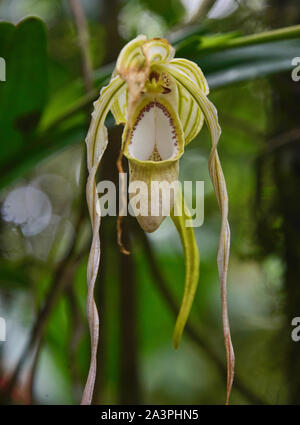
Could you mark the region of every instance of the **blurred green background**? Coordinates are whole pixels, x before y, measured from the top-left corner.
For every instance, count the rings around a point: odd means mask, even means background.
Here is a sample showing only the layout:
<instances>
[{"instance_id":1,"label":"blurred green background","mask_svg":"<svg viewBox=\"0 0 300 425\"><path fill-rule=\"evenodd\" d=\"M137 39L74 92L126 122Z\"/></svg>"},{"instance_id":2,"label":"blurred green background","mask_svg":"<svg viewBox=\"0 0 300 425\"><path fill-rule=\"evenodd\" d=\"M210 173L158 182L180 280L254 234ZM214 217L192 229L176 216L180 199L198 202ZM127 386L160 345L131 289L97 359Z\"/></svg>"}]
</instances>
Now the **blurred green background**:
<instances>
[{"instance_id":1,"label":"blurred green background","mask_svg":"<svg viewBox=\"0 0 300 425\"><path fill-rule=\"evenodd\" d=\"M232 404L300 404L300 344L291 340L291 319L300 315L300 175L299 118L300 84L291 79L292 61L300 52L300 29L268 36L246 37L300 23L300 9L297 0L216 0L109 0L0 0L0 56L6 60L6 81L0 81L0 255L0 316L6 319L6 342L0 342L0 403L79 404L89 365L90 342L86 316L86 269L91 237L91 230L85 199L86 165L84 139L88 126L92 103L107 80L121 47L138 34L168 38L177 49L176 55L197 61L207 77L211 90L210 98L217 107L222 130L219 151L229 191L232 241L228 289L229 311L236 357L236 376L231 399ZM181 180L205 180L205 218L203 226L195 229L201 260L199 285L188 326L178 351L172 348L172 333L184 283L184 259L178 235L169 219L153 234L146 236L130 218L124 222L124 239L132 254L128 257L120 254L116 239L116 220L112 217L103 218L101 228L102 258L96 289L96 300L100 315L100 343L94 403L221 404L225 401L226 371L216 257L221 217L208 175L209 137L206 127L188 147L180 164ZM122 130L108 117L110 143L99 171L99 178L117 179L116 163Z\"/></svg>"}]
</instances>

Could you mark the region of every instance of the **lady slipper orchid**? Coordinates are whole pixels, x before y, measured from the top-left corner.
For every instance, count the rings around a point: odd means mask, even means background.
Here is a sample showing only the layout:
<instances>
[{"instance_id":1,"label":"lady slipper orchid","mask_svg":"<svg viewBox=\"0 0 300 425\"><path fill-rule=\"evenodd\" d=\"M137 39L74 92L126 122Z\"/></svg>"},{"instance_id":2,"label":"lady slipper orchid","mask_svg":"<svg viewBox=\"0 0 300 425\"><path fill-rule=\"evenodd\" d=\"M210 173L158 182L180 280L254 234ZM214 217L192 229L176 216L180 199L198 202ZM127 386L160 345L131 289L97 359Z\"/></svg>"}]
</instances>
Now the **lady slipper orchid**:
<instances>
[{"instance_id":1,"label":"lady slipper orchid","mask_svg":"<svg viewBox=\"0 0 300 425\"><path fill-rule=\"evenodd\" d=\"M227 309L226 288L230 241L230 232L227 219L228 211L228 199L225 181L217 151L217 146L221 131L218 122L216 109L208 99L209 88L203 73L196 64L188 60L174 58L175 49L164 39L148 39L142 34L127 44L120 53L110 83L101 90L99 99L95 103L90 127L86 139L88 158L87 200L92 223L93 237L88 266L87 277L88 285L87 308L91 338L91 363L88 377L81 404L91 404L96 372L96 358L98 341L99 319L93 293L100 260L100 247L99 230L101 218L100 204L96 187L96 173L108 142L107 130L105 126L105 118L110 110L117 124L124 123L121 152L129 161L130 183L143 182L149 190L140 200L146 204L145 213L136 215L141 227L147 232L153 232L159 227L165 216L170 215L179 233L183 246L185 258L186 270L184 293L173 336L174 346L178 345L192 305L198 282L199 268L199 256L193 229L185 224L186 220L191 218L180 189L175 190L174 196L169 197L166 208L162 208L164 190L159 197L154 196L150 188L152 182L167 182L171 184L178 180L179 162L185 147L200 131L205 120L210 132L212 147L209 159L209 170L221 212L221 229L217 260L221 287L222 314L227 360L227 391L226 404L228 402L233 380L234 368L234 354L231 340ZM182 214L175 214L178 209ZM151 213L156 209L158 214Z\"/></svg>"}]
</instances>

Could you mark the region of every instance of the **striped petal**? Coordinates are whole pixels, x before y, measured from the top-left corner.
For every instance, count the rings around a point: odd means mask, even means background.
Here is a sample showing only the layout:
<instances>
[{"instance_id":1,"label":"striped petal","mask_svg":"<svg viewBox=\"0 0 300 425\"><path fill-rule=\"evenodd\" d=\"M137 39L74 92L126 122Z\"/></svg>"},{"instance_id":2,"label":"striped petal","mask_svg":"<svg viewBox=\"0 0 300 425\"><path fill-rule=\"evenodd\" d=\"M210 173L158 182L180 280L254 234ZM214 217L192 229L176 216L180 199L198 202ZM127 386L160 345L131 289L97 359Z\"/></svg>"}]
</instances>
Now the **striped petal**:
<instances>
[{"instance_id":1,"label":"striped petal","mask_svg":"<svg viewBox=\"0 0 300 425\"><path fill-rule=\"evenodd\" d=\"M218 122L217 112L214 106L192 80L184 75L181 70L177 70L176 66L164 65L161 68L172 75L177 81L180 87L184 88L198 105L203 113L210 132L211 137L212 147L209 159L209 170L221 212L221 227L217 261L220 280L221 292L223 326L227 359L228 374L227 381L227 392L226 403L228 403L233 381L235 360L233 348L231 340L227 304L227 278L230 244L230 231L228 221L228 198L226 185L217 150L217 146L221 132Z\"/></svg>"},{"instance_id":2,"label":"striped petal","mask_svg":"<svg viewBox=\"0 0 300 425\"><path fill-rule=\"evenodd\" d=\"M119 75L124 76L138 64L145 61L142 49L142 45L144 44L147 39L145 35L140 35L125 45L121 51L118 57L116 65L116 71Z\"/></svg>"},{"instance_id":3,"label":"striped petal","mask_svg":"<svg viewBox=\"0 0 300 425\"><path fill-rule=\"evenodd\" d=\"M87 272L88 295L87 296L87 312L91 337L91 359L88 377L84 391L81 404L91 404L96 373L96 360L99 329L99 320L96 305L94 299L94 288L99 266L100 258L100 245L99 232L101 217L100 204L97 192L95 178L102 157L107 145L107 130L104 124L107 114L114 100L114 96L118 95L125 83L118 75L109 84L101 90L99 99L94 104L94 110L92 114L92 121L86 138L87 150L87 159L89 175L87 183L86 192L88 206L92 224L93 237L89 256Z\"/></svg>"},{"instance_id":4,"label":"striped petal","mask_svg":"<svg viewBox=\"0 0 300 425\"><path fill-rule=\"evenodd\" d=\"M107 132L104 123L107 115L115 100L120 94L126 86L125 82L118 76L115 76L106 87L102 88L99 98L93 103L94 109L92 114L92 118L89 130L86 139L88 168L90 174L95 168L98 169L99 164L107 145Z\"/></svg>"},{"instance_id":5,"label":"striped petal","mask_svg":"<svg viewBox=\"0 0 300 425\"><path fill-rule=\"evenodd\" d=\"M123 124L125 125L127 121L128 117L128 92L127 85L124 85L117 96L115 96L115 98L111 107L111 111L114 117L116 124L116 125Z\"/></svg>"},{"instance_id":6,"label":"striped petal","mask_svg":"<svg viewBox=\"0 0 300 425\"><path fill-rule=\"evenodd\" d=\"M169 66L172 68L175 68L177 72L181 73L184 76L192 80L204 94L209 95L209 87L206 79L204 75L198 65L193 62L186 59L176 58L169 62Z\"/></svg>"},{"instance_id":7,"label":"striped petal","mask_svg":"<svg viewBox=\"0 0 300 425\"><path fill-rule=\"evenodd\" d=\"M185 139L185 145L186 145L195 138L200 131L203 125L204 121L204 117L196 102L191 97L188 93L182 86L178 86L178 112L183 128Z\"/></svg>"},{"instance_id":8,"label":"striped petal","mask_svg":"<svg viewBox=\"0 0 300 425\"><path fill-rule=\"evenodd\" d=\"M181 307L177 318L173 336L174 347L177 348L179 344L182 334L190 312L192 306L198 283L199 273L199 256L198 249L194 233L193 227L186 227L186 221L192 218L183 198L181 191L179 190L177 194L176 202L171 215L173 222L177 229L181 239L185 258L185 266L186 268L184 292Z\"/></svg>"},{"instance_id":9,"label":"striped petal","mask_svg":"<svg viewBox=\"0 0 300 425\"><path fill-rule=\"evenodd\" d=\"M187 144L197 136L203 125L204 120L204 116L198 105L185 88L181 86L178 86L178 113L183 127L185 138L185 144ZM205 94L209 94L209 88L206 80L200 68L194 63L185 59L173 59L168 65L169 68L174 69L185 77L194 82L201 91Z\"/></svg>"}]
</instances>

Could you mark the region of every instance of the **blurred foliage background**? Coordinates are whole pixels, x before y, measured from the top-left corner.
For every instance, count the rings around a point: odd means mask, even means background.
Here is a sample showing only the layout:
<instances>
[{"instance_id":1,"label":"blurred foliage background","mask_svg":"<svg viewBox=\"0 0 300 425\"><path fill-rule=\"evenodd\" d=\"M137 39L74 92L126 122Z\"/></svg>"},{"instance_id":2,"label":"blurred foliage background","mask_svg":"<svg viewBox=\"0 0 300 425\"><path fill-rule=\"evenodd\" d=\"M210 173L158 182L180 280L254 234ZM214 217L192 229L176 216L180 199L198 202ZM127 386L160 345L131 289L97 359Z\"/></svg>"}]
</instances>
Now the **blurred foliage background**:
<instances>
[{"instance_id":1,"label":"blurred foliage background","mask_svg":"<svg viewBox=\"0 0 300 425\"><path fill-rule=\"evenodd\" d=\"M229 276L229 308L236 359L236 376L231 400L232 404L300 404L300 344L291 340L291 319L300 315L300 204L299 197L300 177L299 116L300 84L291 79L292 59L300 53L300 28L272 33L266 32L300 23L300 10L297 0L163 0L68 0L0 0L0 56L6 60L6 82L0 82L0 208L0 316L6 319L7 340L0 343L0 403L79 404L89 365L90 343L85 311L87 259L91 237L91 231L84 194L86 174L84 137L87 131L92 103L107 80L119 51L127 41L141 33L151 37L167 37L176 47L178 56L197 61L207 77L211 90L211 98L218 110L222 133L219 150L229 191L232 243ZM101 228L102 256L96 292L101 328L95 403L219 404L225 401L226 371L216 259L220 222L218 207L208 175L207 163L210 147L208 132L205 128L189 146L180 164L181 180L205 180L205 222L196 232L201 261L199 287L188 326L178 351L172 349L172 332L184 284L184 262L179 237L168 218L155 234L145 235L130 217L124 223L124 239L132 254L128 257L120 254L116 240L116 221L114 217L104 217ZM117 180L116 162L122 129L115 127L108 117L110 142L98 178Z\"/></svg>"}]
</instances>

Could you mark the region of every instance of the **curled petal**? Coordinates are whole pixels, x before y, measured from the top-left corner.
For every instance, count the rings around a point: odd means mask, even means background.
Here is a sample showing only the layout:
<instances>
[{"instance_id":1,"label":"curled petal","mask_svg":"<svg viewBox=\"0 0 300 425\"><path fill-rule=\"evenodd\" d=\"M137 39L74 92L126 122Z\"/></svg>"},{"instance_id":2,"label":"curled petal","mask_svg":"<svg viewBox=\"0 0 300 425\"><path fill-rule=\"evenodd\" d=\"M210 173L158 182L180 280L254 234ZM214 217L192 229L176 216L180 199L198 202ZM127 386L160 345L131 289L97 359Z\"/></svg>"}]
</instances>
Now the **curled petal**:
<instances>
[{"instance_id":1,"label":"curled petal","mask_svg":"<svg viewBox=\"0 0 300 425\"><path fill-rule=\"evenodd\" d=\"M185 203L184 199L180 190L178 190L175 204L171 216L172 220L178 231L181 239L184 251L186 272L185 275L185 282L183 299L177 319L174 331L173 338L174 347L177 348L179 344L182 334L190 312L194 298L198 283L199 273L199 255L193 227L186 227L186 220L191 219L191 215Z\"/></svg>"},{"instance_id":2,"label":"curled petal","mask_svg":"<svg viewBox=\"0 0 300 425\"><path fill-rule=\"evenodd\" d=\"M227 304L227 278L230 244L230 230L228 222L228 198L226 184L217 151L217 146L221 132L220 127L218 123L217 112L213 104L208 99L204 93L197 87L191 79L185 76L173 66L164 65L161 68L168 72L177 80L178 84L185 89L199 106L203 113L211 135L212 147L209 159L209 171L217 198L221 213L221 228L217 259L221 290L222 311L223 327L226 351L228 376L227 377L227 392L226 403L228 403L233 381L235 360L233 348L231 340Z\"/></svg>"},{"instance_id":3,"label":"curled petal","mask_svg":"<svg viewBox=\"0 0 300 425\"><path fill-rule=\"evenodd\" d=\"M109 85L102 89L99 98L94 104L94 110L92 114L92 121L86 138L87 150L87 158L89 175L86 190L87 201L92 224L93 238L88 262L87 275L88 292L87 299L87 310L91 339L91 359L89 372L82 399L81 404L91 404L93 392L96 374L96 360L99 330L99 319L96 306L94 299L94 287L98 271L100 259L100 245L99 232L101 217L100 204L97 193L95 176L103 154L106 148L108 140L107 137L107 130L104 124L105 120L114 98L125 84L118 75L111 81Z\"/></svg>"},{"instance_id":4,"label":"curled petal","mask_svg":"<svg viewBox=\"0 0 300 425\"><path fill-rule=\"evenodd\" d=\"M143 52L142 47L146 40L146 36L140 35L124 46L119 55L116 66L116 71L123 80L127 82L128 86L128 104L129 120L136 103L138 100L148 78L150 69L150 65Z\"/></svg>"},{"instance_id":5,"label":"curled petal","mask_svg":"<svg viewBox=\"0 0 300 425\"><path fill-rule=\"evenodd\" d=\"M125 45L121 51L118 57L116 65L116 71L120 76L125 78L127 73L135 66L140 62L140 63L144 61L144 56L141 48L147 39L145 35L140 35Z\"/></svg>"},{"instance_id":6,"label":"curled petal","mask_svg":"<svg viewBox=\"0 0 300 425\"><path fill-rule=\"evenodd\" d=\"M150 64L151 65L155 63L167 62L174 58L175 50L171 45L166 39L158 38L154 38L149 40L148 40L143 44L142 49L145 56Z\"/></svg>"}]
</instances>

